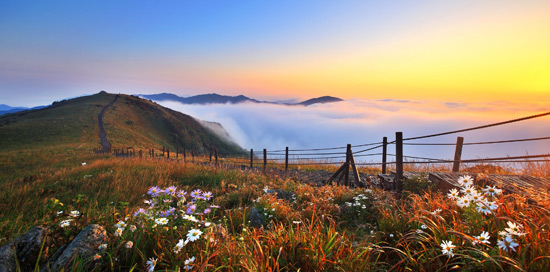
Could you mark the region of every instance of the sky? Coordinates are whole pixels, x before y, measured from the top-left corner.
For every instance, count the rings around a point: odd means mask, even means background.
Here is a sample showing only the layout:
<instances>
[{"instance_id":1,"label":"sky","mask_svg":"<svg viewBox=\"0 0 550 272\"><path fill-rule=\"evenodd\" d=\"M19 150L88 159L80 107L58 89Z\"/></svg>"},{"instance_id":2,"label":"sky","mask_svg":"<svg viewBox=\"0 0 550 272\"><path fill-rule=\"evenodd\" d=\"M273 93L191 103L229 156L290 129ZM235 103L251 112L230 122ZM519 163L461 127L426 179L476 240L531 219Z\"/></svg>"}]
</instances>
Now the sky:
<instances>
[{"instance_id":1,"label":"sky","mask_svg":"<svg viewBox=\"0 0 550 272\"><path fill-rule=\"evenodd\" d=\"M263 104L190 106L163 100L164 105L203 120L220 122L239 145L247 149L315 148L379 142L383 136L393 139L397 130L409 137L482 125L549 111L550 105L550 0L477 0L443 1L438 0L352 1L307 0L301 1L185 1L181 0L145 1L25 1L5 0L0 2L0 104L29 107L50 104L54 101L105 91L113 93L138 94L173 93L184 97L207 93L248 96L260 100L302 100L327 95L343 98L344 102L306 107L291 107ZM548 136L548 117L478 132L447 136L433 141L455 142L457 136L464 136L466 142L500 140ZM465 158L550 153L547 141L502 146L468 146L464 151ZM452 158L453 147L432 148L406 146L406 154L439 158Z\"/></svg>"},{"instance_id":2,"label":"sky","mask_svg":"<svg viewBox=\"0 0 550 272\"><path fill-rule=\"evenodd\" d=\"M56 100L105 91L116 93L139 94L169 92L184 96L214 92L229 95L243 94L258 99L304 99L325 95L330 95L348 99L384 99L445 101L451 103L495 103L500 100L526 104L550 102L550 0L422 1L322 1L128 1L25 1L5 0L0 2L0 103L15 106L31 106L46 105Z\"/></svg>"}]
</instances>

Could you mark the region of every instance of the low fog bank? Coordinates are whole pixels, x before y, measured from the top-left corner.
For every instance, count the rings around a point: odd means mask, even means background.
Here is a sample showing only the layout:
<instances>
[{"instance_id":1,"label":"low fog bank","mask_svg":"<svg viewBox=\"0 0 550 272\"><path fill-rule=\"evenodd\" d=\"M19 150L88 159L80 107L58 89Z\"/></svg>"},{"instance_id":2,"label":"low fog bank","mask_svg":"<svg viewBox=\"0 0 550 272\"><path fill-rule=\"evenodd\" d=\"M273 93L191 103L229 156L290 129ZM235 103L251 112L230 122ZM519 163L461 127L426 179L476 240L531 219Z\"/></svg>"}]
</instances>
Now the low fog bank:
<instances>
[{"instance_id":1,"label":"low fog bank","mask_svg":"<svg viewBox=\"0 0 550 272\"><path fill-rule=\"evenodd\" d=\"M256 151L266 150L301 149L340 147L348 144L357 145L382 141L382 137L387 136L389 141L394 141L396 131L403 132L404 138L413 137L461 129L509 120L547 111L542 105L528 105L502 101L475 104L458 102L387 100L351 100L334 103L313 105L308 107L250 103L240 104L187 105L171 101L157 101L159 104L203 120L220 123L227 131L237 144L248 150L252 148ZM472 142L506 140L550 136L547 129L550 122L550 116L486 129L412 141L426 143L455 143L457 135L464 137L465 143ZM546 140L542 141L487 145L474 145L464 146L462 159L550 153L550 146ZM453 159L455 146L423 146L405 145L404 155L448 159ZM380 161L380 156L356 158L363 162ZM389 146L388 153L395 153L394 146ZM358 151L367 147L358 147L352 151ZM379 153L381 149L366 152Z\"/></svg>"}]
</instances>

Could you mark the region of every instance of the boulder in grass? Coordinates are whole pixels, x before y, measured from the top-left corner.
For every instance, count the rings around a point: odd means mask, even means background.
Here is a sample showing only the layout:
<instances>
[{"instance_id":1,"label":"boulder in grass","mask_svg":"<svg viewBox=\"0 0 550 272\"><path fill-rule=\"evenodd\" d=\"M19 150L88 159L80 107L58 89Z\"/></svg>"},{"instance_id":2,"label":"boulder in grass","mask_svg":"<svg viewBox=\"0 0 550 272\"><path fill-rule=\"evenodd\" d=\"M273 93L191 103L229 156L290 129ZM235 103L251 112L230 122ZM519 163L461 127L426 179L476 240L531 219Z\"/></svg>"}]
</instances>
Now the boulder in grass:
<instances>
[{"instance_id":1,"label":"boulder in grass","mask_svg":"<svg viewBox=\"0 0 550 272\"><path fill-rule=\"evenodd\" d=\"M61 271L64 267L65 271L70 271L71 264L73 260L78 259L88 261L92 259L94 255L98 253L100 244L107 243L108 237L105 229L99 225L93 224L88 226L78 234L72 242L68 246L60 248L50 259L47 264L43 267L42 271Z\"/></svg>"},{"instance_id":2,"label":"boulder in grass","mask_svg":"<svg viewBox=\"0 0 550 272\"><path fill-rule=\"evenodd\" d=\"M258 208L254 207L253 207L249 215L248 220L250 221L249 225L252 227L258 228L262 227L265 223L264 217L263 216Z\"/></svg>"},{"instance_id":3,"label":"boulder in grass","mask_svg":"<svg viewBox=\"0 0 550 272\"><path fill-rule=\"evenodd\" d=\"M0 248L0 272L6 272L17 271L19 266L20 271L33 271L34 268L39 260L40 251L45 240L46 239L47 229L43 227L35 227L23 235L17 238L12 242L4 247ZM17 256L17 262L15 261Z\"/></svg>"}]
</instances>

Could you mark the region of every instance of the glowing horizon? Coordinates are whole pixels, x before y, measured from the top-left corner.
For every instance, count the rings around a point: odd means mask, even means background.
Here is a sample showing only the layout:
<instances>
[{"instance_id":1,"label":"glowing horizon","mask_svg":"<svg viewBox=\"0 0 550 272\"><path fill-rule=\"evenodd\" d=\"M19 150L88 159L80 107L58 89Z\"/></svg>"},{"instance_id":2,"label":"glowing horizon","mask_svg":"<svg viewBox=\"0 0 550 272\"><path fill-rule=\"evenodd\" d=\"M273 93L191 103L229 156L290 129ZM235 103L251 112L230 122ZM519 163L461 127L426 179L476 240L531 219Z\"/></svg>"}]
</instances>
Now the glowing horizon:
<instances>
[{"instance_id":1,"label":"glowing horizon","mask_svg":"<svg viewBox=\"0 0 550 272\"><path fill-rule=\"evenodd\" d=\"M18 106L43 104L58 99L93 93L102 90L132 94L170 92L181 95L190 95L213 92L229 95L241 94L260 99L267 97L292 98L307 98L330 95L348 99L403 99L475 102L501 100L529 103L547 103L550 99L550 34L550 2L537 0L523 1L471 1L449 2L424 0L383 2L373 1L343 1L336 4L330 1L279 1L275 3L241 2L240 3L167 1L160 3L136 3L129 1L101 1L83 4L61 1L0 4L0 34L3 38L0 48L0 89L3 99L0 103Z\"/></svg>"}]
</instances>

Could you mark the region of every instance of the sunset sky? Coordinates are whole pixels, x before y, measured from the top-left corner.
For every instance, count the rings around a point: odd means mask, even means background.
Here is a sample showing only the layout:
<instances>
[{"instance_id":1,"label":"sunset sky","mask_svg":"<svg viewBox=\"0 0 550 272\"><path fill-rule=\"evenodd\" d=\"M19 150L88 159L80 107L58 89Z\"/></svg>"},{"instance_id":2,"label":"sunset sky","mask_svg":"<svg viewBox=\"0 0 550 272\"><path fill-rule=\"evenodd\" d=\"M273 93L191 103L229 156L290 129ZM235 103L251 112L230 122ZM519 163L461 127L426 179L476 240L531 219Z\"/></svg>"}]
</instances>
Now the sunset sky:
<instances>
[{"instance_id":1,"label":"sunset sky","mask_svg":"<svg viewBox=\"0 0 550 272\"><path fill-rule=\"evenodd\" d=\"M134 94L170 92L184 96L212 92L230 95L242 94L259 99L309 98L324 95L337 96L346 99L405 99L456 102L511 101L517 103L550 105L550 0L424 1L122 1L26 1L4 0L0 5L0 103L15 106L33 106L49 104L55 100L103 91Z\"/></svg>"}]
</instances>

